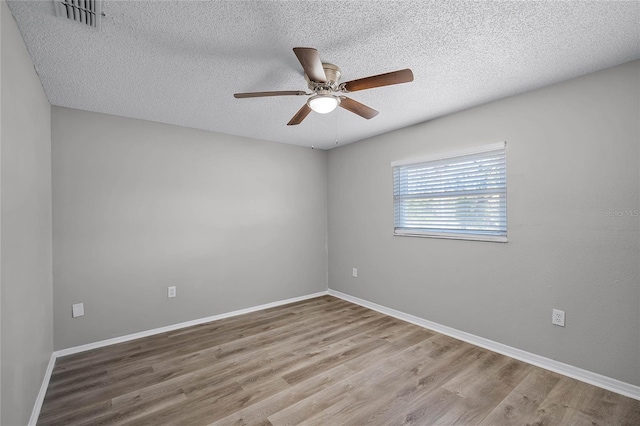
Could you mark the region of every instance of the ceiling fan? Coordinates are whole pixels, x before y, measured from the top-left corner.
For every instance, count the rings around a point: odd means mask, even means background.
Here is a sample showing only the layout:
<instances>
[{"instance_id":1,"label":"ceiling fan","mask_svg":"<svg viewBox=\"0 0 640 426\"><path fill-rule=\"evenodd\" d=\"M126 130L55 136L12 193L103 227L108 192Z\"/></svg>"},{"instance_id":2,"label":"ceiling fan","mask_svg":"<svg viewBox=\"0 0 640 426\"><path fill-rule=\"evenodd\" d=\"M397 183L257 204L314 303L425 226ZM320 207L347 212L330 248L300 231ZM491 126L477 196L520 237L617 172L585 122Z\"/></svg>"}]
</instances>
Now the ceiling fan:
<instances>
[{"instance_id":1,"label":"ceiling fan","mask_svg":"<svg viewBox=\"0 0 640 426\"><path fill-rule=\"evenodd\" d=\"M340 83L341 71L338 66L327 63L322 63L317 50L313 48L297 47L293 49L305 72L305 78L312 93L301 91L281 91L238 93L234 94L234 98L246 98L276 96L311 96L302 107L286 125L299 125L312 110L319 113L329 113L339 106L366 119L370 119L376 116L379 112L344 95L337 95L333 93L346 93L390 85L405 83L413 81L413 72L409 69L405 69L358 79Z\"/></svg>"}]
</instances>

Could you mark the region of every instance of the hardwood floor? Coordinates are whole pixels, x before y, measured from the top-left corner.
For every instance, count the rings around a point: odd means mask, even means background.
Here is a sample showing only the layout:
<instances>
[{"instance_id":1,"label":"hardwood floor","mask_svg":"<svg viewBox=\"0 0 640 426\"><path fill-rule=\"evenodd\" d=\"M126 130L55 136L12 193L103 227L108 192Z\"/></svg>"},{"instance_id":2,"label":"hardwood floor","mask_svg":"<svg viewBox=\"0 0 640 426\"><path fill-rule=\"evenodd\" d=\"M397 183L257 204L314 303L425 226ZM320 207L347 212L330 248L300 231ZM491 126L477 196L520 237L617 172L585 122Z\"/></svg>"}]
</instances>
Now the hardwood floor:
<instances>
[{"instance_id":1,"label":"hardwood floor","mask_svg":"<svg viewBox=\"0 0 640 426\"><path fill-rule=\"evenodd\" d=\"M621 396L404 322L330 296L318 298L170 332L57 359L39 419L38 425L285 425L394 424L491 425L640 425L640 401Z\"/></svg>"}]
</instances>

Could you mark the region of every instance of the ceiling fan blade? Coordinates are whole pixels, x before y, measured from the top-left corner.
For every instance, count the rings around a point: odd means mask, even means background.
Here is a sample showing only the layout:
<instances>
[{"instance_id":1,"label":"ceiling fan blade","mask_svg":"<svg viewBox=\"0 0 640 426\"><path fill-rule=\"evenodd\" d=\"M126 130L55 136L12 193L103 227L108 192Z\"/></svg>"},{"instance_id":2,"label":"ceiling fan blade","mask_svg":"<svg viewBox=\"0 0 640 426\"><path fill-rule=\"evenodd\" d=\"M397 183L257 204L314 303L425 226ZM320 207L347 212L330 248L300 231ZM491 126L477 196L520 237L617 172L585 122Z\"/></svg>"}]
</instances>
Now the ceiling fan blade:
<instances>
[{"instance_id":1,"label":"ceiling fan blade","mask_svg":"<svg viewBox=\"0 0 640 426\"><path fill-rule=\"evenodd\" d=\"M294 116L287 124L288 126L300 124L312 110L306 103L303 106Z\"/></svg>"},{"instance_id":2,"label":"ceiling fan blade","mask_svg":"<svg viewBox=\"0 0 640 426\"><path fill-rule=\"evenodd\" d=\"M413 81L413 74L410 68L373 76L363 78L350 81L343 84L344 87L347 91L352 92L384 86L410 82Z\"/></svg>"},{"instance_id":3,"label":"ceiling fan blade","mask_svg":"<svg viewBox=\"0 0 640 426\"><path fill-rule=\"evenodd\" d=\"M365 105L345 96L340 96L341 101L339 106L366 119L371 119L379 114L379 112Z\"/></svg>"},{"instance_id":4,"label":"ceiling fan blade","mask_svg":"<svg viewBox=\"0 0 640 426\"><path fill-rule=\"evenodd\" d=\"M236 98L252 98L259 97L280 96L286 96L293 95L297 96L308 95L305 91L271 91L269 92L257 92L239 93L235 93L234 96Z\"/></svg>"},{"instance_id":5,"label":"ceiling fan blade","mask_svg":"<svg viewBox=\"0 0 640 426\"><path fill-rule=\"evenodd\" d=\"M326 77L322 63L317 50L313 48L297 47L292 49L293 50L302 66L309 79L316 82L327 82Z\"/></svg>"}]
</instances>

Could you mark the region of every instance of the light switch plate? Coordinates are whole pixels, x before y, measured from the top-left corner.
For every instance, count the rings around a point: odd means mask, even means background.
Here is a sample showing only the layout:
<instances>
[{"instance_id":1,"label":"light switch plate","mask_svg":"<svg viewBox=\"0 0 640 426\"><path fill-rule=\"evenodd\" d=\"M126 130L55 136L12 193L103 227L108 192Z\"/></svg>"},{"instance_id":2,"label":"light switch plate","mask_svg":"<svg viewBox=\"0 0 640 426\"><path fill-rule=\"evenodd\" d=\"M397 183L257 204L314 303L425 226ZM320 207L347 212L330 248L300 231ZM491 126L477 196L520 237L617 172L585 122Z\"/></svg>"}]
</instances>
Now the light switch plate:
<instances>
[{"instance_id":1,"label":"light switch plate","mask_svg":"<svg viewBox=\"0 0 640 426\"><path fill-rule=\"evenodd\" d=\"M72 317L74 318L79 317L84 315L84 308L83 303L72 304Z\"/></svg>"}]
</instances>

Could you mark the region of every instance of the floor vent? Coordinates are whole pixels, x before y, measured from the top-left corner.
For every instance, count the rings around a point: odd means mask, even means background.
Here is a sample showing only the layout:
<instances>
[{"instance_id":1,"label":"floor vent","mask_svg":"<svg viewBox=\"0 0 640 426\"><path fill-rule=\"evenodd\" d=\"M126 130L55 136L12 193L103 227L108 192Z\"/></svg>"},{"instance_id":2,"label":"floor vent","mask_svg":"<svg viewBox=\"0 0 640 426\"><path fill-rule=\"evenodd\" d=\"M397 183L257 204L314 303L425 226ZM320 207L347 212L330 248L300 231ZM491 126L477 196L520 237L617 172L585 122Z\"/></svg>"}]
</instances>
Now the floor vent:
<instances>
[{"instance_id":1,"label":"floor vent","mask_svg":"<svg viewBox=\"0 0 640 426\"><path fill-rule=\"evenodd\" d=\"M56 16L72 20L73 21L93 27L99 30L101 22L101 0L54 0Z\"/></svg>"}]
</instances>

